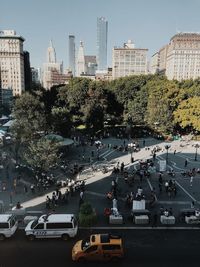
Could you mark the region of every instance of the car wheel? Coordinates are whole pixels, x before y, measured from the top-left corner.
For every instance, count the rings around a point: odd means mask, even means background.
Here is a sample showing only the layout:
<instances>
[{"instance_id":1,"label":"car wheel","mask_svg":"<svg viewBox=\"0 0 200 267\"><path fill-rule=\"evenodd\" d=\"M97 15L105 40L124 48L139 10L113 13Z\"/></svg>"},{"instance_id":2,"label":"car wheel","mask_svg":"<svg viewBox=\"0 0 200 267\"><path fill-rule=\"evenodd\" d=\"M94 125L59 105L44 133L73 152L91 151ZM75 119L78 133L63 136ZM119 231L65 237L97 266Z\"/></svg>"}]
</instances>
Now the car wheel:
<instances>
[{"instance_id":1,"label":"car wheel","mask_svg":"<svg viewBox=\"0 0 200 267\"><path fill-rule=\"evenodd\" d=\"M29 241L33 241L35 238L35 236L33 235L28 235L27 238Z\"/></svg>"},{"instance_id":2,"label":"car wheel","mask_svg":"<svg viewBox=\"0 0 200 267\"><path fill-rule=\"evenodd\" d=\"M0 241L4 241L5 239L5 235L4 234L0 234Z\"/></svg>"},{"instance_id":3,"label":"car wheel","mask_svg":"<svg viewBox=\"0 0 200 267\"><path fill-rule=\"evenodd\" d=\"M62 240L66 241L69 240L69 235L67 234L63 234L62 236Z\"/></svg>"}]
</instances>

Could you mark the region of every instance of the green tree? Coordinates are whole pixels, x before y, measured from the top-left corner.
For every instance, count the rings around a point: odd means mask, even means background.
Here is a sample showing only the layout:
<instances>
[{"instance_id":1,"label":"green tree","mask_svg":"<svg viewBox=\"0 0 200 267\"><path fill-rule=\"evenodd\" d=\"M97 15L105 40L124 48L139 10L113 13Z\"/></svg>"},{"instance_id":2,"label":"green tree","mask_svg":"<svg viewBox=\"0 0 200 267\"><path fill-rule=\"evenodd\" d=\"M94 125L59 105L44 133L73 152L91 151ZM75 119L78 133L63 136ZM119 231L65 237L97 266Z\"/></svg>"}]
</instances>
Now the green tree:
<instances>
[{"instance_id":1,"label":"green tree","mask_svg":"<svg viewBox=\"0 0 200 267\"><path fill-rule=\"evenodd\" d=\"M58 152L59 145L57 142L43 138L40 139L35 141L31 142L27 148L24 154L24 158L25 160L32 169L33 167L34 172L36 172L40 173L45 172L52 168L59 161Z\"/></svg>"},{"instance_id":2,"label":"green tree","mask_svg":"<svg viewBox=\"0 0 200 267\"><path fill-rule=\"evenodd\" d=\"M194 129L198 131L200 131L200 96L195 96L181 102L176 110L175 112L174 110L174 119L176 123L181 124L179 125L183 128L189 128L187 127Z\"/></svg>"},{"instance_id":3,"label":"green tree","mask_svg":"<svg viewBox=\"0 0 200 267\"><path fill-rule=\"evenodd\" d=\"M11 133L12 131L14 138L15 136L15 153L16 159L18 162L18 156L19 148L27 144L33 140L38 138L38 133L46 130L46 122L44 110L44 104L39 101L38 97L34 96L29 93L25 93L16 99L13 109L13 113L14 121L13 125L11 127Z\"/></svg>"}]
</instances>

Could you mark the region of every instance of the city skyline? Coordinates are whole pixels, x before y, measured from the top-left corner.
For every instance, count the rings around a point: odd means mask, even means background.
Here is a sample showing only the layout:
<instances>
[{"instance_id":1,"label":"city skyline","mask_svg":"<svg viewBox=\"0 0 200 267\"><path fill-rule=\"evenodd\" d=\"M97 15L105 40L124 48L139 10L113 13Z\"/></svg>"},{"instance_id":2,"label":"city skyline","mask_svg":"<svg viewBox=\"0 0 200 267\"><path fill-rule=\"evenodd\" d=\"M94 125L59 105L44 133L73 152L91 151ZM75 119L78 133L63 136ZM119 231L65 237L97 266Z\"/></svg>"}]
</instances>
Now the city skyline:
<instances>
[{"instance_id":1,"label":"city skyline","mask_svg":"<svg viewBox=\"0 0 200 267\"><path fill-rule=\"evenodd\" d=\"M171 37L179 31L184 32L200 32L200 19L198 13L200 6L200 0L193 0L189 2L186 0L165 1L151 0L135 1L127 0L123 1L113 0L105 1L89 0L83 1L79 0L71 1L72 0L64 1L60 0L59 3L53 0L35 1L30 1L28 6L27 1L23 0L19 3L13 0L9 0L1 3L0 30L12 29L16 30L17 34L25 37L24 49L30 52L30 56L31 66L37 67L41 67L46 57L46 50L51 39L52 39L56 50L58 62L64 61L64 68L68 67L68 35L74 35L76 39L76 50L81 40L85 43L85 54L90 55L96 55L96 19L101 16L105 17L109 24L108 35L108 65L111 66L112 62L112 48L115 46L120 46L129 39L133 40L137 48L149 48L148 59L164 45L168 43Z\"/></svg>"}]
</instances>

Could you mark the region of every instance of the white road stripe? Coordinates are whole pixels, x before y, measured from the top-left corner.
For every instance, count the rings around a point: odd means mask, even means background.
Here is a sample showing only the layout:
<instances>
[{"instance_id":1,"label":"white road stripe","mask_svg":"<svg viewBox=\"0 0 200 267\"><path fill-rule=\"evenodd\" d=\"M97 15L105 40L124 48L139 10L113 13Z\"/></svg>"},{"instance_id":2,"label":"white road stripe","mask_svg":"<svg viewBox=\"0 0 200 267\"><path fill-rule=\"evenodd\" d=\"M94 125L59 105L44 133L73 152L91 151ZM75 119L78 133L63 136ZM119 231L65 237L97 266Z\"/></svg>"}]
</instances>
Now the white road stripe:
<instances>
[{"instance_id":1,"label":"white road stripe","mask_svg":"<svg viewBox=\"0 0 200 267\"><path fill-rule=\"evenodd\" d=\"M194 201L198 203L198 201L188 192L183 188L185 187L182 187L176 180L175 182L187 195Z\"/></svg>"}]
</instances>

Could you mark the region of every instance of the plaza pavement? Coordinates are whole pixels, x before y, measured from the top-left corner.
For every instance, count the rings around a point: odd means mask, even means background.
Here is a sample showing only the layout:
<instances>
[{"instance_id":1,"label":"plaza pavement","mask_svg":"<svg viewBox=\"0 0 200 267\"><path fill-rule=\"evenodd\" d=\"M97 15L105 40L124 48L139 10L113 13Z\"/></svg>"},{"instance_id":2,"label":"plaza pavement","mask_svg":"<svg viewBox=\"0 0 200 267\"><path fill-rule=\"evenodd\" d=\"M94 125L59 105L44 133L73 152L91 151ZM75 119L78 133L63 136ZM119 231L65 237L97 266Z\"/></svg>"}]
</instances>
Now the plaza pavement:
<instances>
[{"instance_id":1,"label":"plaza pavement","mask_svg":"<svg viewBox=\"0 0 200 267\"><path fill-rule=\"evenodd\" d=\"M124 197L126 193L135 190L138 185L142 185L147 196L147 202L151 190L155 187L157 198L157 202L151 211L159 210L160 206L171 207L177 213L180 208L189 208L191 204L191 201L195 201L195 205L199 205L200 200L199 193L199 178L197 175L194 179L194 185L191 189L189 185L189 178L184 178L180 176L180 171L184 169L184 161L187 157L189 167L199 167L199 160L194 162L194 153L195 149L192 145L197 142L192 141L188 142L174 141L167 144L170 144L168 166L173 167L177 174L175 178L179 190L176 199L169 199L165 193L159 195L157 183L157 174L153 175L150 179L142 181L136 181L133 188L128 188L121 176L118 177L119 185L123 189L118 201L119 209L127 219L125 223L131 227L132 223L128 219L130 211L125 208L124 201ZM101 151L100 156L101 161L94 162L95 160L88 165L81 174L79 178L86 180L86 191L84 196L85 200L90 201L96 210L99 218L99 227L106 224L105 218L103 218L103 209L106 207L111 207L112 205L105 197L106 192L109 190L113 177L110 172L103 174L101 170L93 171L91 167L100 165L115 166L117 162L125 162L125 169L130 169L137 165L138 161L151 158L151 151L158 141L148 137L146 140L146 145L149 149L142 148L142 143L143 139L139 139L141 149L138 153L133 153L134 163L130 162L131 157L130 153L125 153L112 149L105 149ZM14 196L15 200L21 202L22 206L28 210L32 210L47 212L45 208L45 201L48 194L51 198L52 192L49 192L41 196L34 197L29 195L26 201L21 201L25 197L21 194ZM56 207L56 212L78 213L79 207L79 195L77 191L74 196L70 198L68 204ZM158 145L162 148L160 152L157 152L157 160L166 158L166 150L165 148L166 142L159 142ZM5 206L8 208L10 203L10 192L0 192L0 198L7 202ZM122 143L124 141L122 140L110 138L102 141L103 143L108 144ZM170 177L164 174L164 180L170 179ZM64 193L67 188L62 188L60 192ZM92 148L88 151L88 156L90 153ZM87 153L86 147L84 153ZM174 150L176 150L176 154L174 155Z\"/></svg>"}]
</instances>

